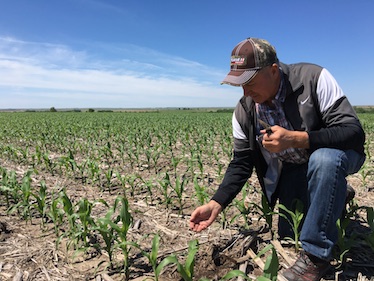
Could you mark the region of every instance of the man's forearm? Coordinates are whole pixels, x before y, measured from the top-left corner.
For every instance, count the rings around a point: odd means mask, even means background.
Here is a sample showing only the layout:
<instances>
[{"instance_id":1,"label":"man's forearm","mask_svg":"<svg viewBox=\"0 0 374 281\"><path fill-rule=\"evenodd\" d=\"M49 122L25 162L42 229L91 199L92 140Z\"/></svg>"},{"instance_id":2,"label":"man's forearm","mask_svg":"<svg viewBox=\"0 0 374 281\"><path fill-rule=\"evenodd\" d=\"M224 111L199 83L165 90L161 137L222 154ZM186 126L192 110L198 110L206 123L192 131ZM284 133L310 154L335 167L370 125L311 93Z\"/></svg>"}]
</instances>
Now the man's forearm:
<instances>
[{"instance_id":1,"label":"man's forearm","mask_svg":"<svg viewBox=\"0 0 374 281\"><path fill-rule=\"evenodd\" d=\"M227 169L223 180L218 189L212 198L212 199L220 204L224 209L240 191L249 177L251 176L253 168L253 160L250 154L246 153L242 153L234 152L234 158L230 163Z\"/></svg>"}]
</instances>

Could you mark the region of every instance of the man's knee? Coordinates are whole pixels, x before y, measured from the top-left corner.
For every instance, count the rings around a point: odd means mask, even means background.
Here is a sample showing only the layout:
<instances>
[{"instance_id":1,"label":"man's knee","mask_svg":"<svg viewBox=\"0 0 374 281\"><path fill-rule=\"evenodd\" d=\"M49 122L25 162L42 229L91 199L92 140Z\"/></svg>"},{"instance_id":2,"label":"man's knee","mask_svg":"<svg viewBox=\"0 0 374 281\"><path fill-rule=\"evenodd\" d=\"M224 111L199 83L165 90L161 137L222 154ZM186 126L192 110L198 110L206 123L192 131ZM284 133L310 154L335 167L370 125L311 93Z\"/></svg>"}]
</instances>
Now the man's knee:
<instances>
[{"instance_id":1,"label":"man's knee","mask_svg":"<svg viewBox=\"0 0 374 281\"><path fill-rule=\"evenodd\" d=\"M309 169L318 169L323 171L327 171L333 167L341 166L344 161L341 160L344 156L344 152L340 150L336 149L328 148L320 148L313 152L310 157L309 162Z\"/></svg>"}]
</instances>

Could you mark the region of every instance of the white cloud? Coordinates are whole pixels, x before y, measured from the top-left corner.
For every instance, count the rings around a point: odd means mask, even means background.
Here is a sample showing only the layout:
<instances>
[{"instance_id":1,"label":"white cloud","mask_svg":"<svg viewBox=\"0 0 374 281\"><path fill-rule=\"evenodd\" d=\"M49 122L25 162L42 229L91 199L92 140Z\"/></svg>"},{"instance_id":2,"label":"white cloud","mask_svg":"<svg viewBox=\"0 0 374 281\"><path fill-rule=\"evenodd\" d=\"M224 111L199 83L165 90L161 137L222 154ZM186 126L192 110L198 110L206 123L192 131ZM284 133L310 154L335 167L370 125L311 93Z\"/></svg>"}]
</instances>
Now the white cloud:
<instances>
[{"instance_id":1,"label":"white cloud","mask_svg":"<svg viewBox=\"0 0 374 281\"><path fill-rule=\"evenodd\" d=\"M0 76L4 78L0 80L0 108L36 108L53 106L58 107L175 107L232 106L240 95L240 90L219 85L219 80L224 74L198 63L178 57L173 57L148 49L137 47L121 48L122 53L108 59L87 52L77 51L67 46L45 43L26 42L13 39L0 37ZM238 94L233 97L233 92Z\"/></svg>"}]
</instances>

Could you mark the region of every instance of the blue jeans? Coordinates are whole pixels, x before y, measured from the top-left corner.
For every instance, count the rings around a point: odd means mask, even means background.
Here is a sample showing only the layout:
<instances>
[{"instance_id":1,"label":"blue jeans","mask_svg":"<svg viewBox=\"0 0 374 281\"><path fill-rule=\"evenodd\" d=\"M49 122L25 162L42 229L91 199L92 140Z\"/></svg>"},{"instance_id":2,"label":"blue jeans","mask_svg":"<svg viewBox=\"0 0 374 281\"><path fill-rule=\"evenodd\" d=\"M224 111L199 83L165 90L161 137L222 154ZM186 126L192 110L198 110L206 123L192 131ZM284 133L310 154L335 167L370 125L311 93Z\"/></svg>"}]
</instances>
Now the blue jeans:
<instances>
[{"instance_id":1,"label":"blue jeans","mask_svg":"<svg viewBox=\"0 0 374 281\"><path fill-rule=\"evenodd\" d=\"M304 220L302 226L300 239L303 249L307 252L322 259L329 260L331 257L333 248L338 238L336 222L341 216L345 205L346 193L347 185L346 176L358 172L365 160L365 156L358 153L353 150L342 151L338 149L322 148L312 152L308 163L303 165L297 165L289 164L284 166L278 187L279 188L278 195L280 203L291 209L293 201L296 198L302 201L304 205ZM285 220L280 218L279 225L279 233L281 237L289 235L289 226L286 226Z\"/></svg>"}]
</instances>

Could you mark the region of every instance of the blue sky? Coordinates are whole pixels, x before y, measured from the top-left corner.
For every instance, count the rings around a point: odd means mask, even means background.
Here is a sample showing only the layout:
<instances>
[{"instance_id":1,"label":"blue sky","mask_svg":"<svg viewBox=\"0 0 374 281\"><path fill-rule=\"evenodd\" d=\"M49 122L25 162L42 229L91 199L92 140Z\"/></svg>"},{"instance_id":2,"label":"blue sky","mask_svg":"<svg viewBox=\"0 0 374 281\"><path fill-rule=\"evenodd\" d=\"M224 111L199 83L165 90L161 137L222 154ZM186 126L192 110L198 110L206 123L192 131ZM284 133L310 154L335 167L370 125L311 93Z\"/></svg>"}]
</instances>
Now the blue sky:
<instances>
[{"instance_id":1,"label":"blue sky","mask_svg":"<svg viewBox=\"0 0 374 281\"><path fill-rule=\"evenodd\" d=\"M333 74L353 105L374 105L374 16L374 0L330 0L298 1L202 0L181 1L177 0L14 0L0 0L0 109L13 108L120 108L177 107L234 107L242 93L241 88L219 84L229 69L229 60L232 48L240 41L248 37L257 37L267 39L276 47L280 60L286 63L303 62L317 63L325 67Z\"/></svg>"}]
</instances>

